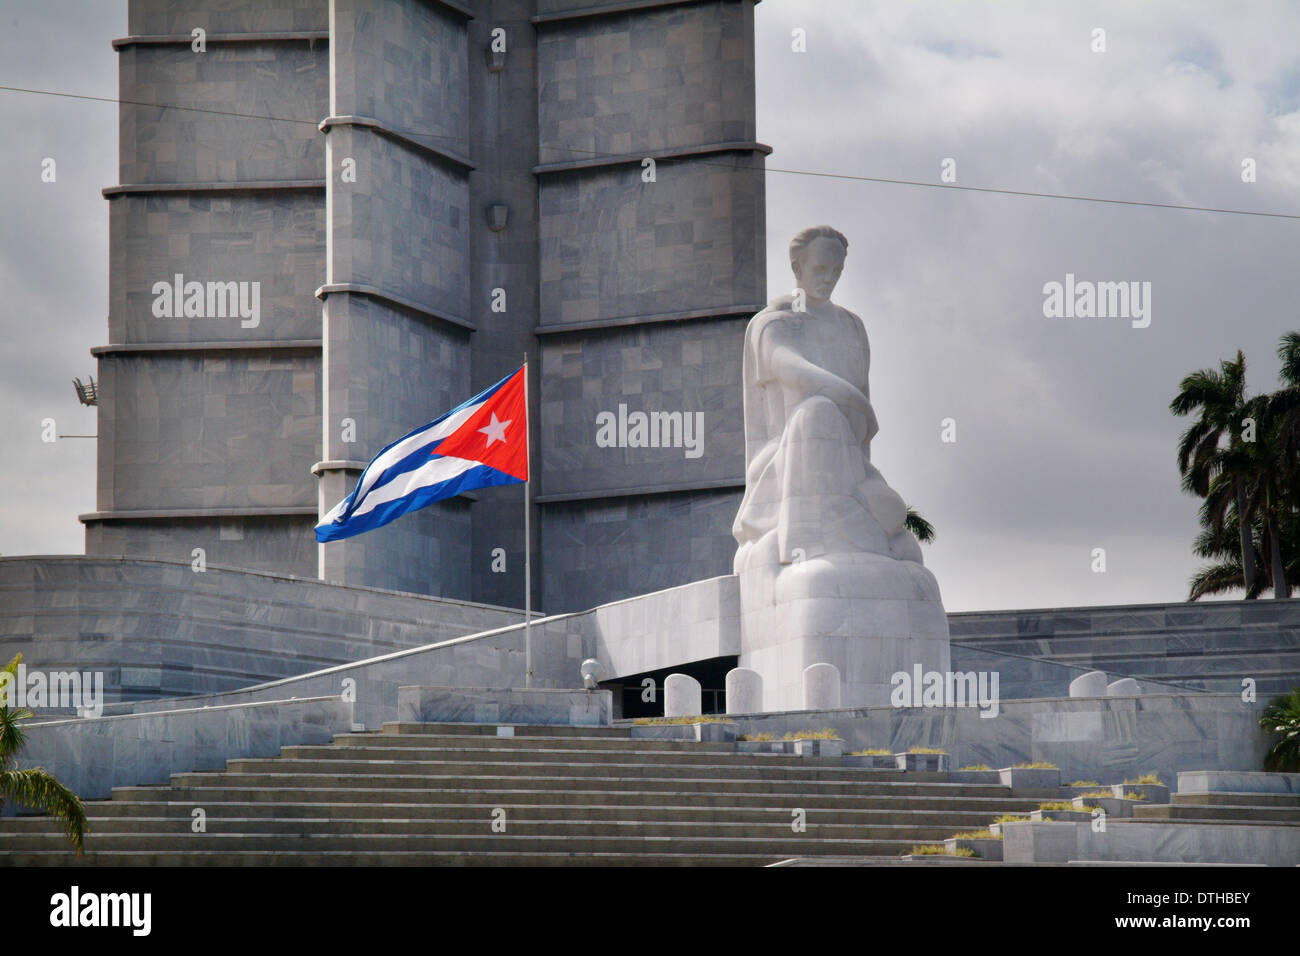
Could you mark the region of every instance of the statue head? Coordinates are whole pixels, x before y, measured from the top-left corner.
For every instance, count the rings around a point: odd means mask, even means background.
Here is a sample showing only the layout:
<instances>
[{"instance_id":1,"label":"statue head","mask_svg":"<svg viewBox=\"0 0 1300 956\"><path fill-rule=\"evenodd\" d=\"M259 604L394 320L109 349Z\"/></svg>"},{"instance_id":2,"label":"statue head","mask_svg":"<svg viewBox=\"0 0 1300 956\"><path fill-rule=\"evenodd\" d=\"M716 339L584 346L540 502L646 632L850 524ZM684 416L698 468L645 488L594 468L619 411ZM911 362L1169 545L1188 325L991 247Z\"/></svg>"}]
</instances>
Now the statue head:
<instances>
[{"instance_id":1,"label":"statue head","mask_svg":"<svg viewBox=\"0 0 1300 956\"><path fill-rule=\"evenodd\" d=\"M821 302L829 299L840 276L847 251L847 240L840 232L829 226L822 225L807 228L797 233L790 243L790 259L798 287L804 290L808 299L814 302Z\"/></svg>"}]
</instances>

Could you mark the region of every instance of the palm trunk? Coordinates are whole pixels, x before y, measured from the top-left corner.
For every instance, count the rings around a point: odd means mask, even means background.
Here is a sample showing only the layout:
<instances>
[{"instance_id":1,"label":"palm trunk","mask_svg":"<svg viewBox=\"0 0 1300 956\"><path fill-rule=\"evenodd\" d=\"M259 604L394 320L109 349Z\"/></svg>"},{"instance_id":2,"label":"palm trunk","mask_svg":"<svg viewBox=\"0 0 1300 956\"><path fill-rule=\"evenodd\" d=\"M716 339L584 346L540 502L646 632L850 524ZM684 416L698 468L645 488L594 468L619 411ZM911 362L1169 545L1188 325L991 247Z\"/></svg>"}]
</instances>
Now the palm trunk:
<instances>
[{"instance_id":1,"label":"palm trunk","mask_svg":"<svg viewBox=\"0 0 1300 956\"><path fill-rule=\"evenodd\" d=\"M1269 531L1271 539L1271 559L1274 590L1274 599L1287 598L1287 592L1281 548L1278 523L1275 517L1270 515L1268 519Z\"/></svg>"},{"instance_id":2,"label":"palm trunk","mask_svg":"<svg viewBox=\"0 0 1300 956\"><path fill-rule=\"evenodd\" d=\"M1238 514L1239 538L1241 553L1243 574L1247 597L1253 597L1257 574L1253 544L1249 525L1246 519L1246 495L1244 485L1238 480L1236 491Z\"/></svg>"}]
</instances>

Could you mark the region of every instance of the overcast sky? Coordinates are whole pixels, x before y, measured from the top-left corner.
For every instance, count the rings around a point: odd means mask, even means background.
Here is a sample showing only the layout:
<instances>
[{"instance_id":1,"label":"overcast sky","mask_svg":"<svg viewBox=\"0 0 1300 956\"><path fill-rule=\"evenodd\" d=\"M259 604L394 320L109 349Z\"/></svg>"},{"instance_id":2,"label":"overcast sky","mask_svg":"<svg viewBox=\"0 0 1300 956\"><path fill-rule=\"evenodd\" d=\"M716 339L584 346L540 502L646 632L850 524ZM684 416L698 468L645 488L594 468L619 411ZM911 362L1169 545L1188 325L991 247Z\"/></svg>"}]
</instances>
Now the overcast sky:
<instances>
[{"instance_id":1,"label":"overcast sky","mask_svg":"<svg viewBox=\"0 0 1300 956\"><path fill-rule=\"evenodd\" d=\"M756 9L759 138L773 147L767 180L769 295L791 288L786 247L795 230L825 221L847 234L851 246L836 300L864 317L873 347L872 396L881 424L872 459L893 486L938 527L938 541L925 549L950 611L1182 600L1195 566L1196 501L1180 493L1173 451L1182 426L1166 409L1182 376L1244 350L1254 391L1276 386L1278 337L1300 326L1300 220L1063 201L809 176L813 172L939 183L942 161L955 159L958 185L1299 214L1300 199L1300 4L1171 2L969 3L765 0ZM40 442L40 419L55 418L60 434L94 434L95 414L77 404L69 381L96 371L88 348L106 342L108 209L99 189L116 182L116 108L112 105L0 91L0 284L0 439L6 452L1 460L0 553L81 553L84 537L76 514L94 509L94 441ZM125 33L126 3L101 0L0 1L0 84L112 97L118 86L112 39ZM1151 325L1138 329L1125 319L1043 317L1043 286L1069 273L1081 280L1151 282ZM42 158L57 159L57 183L40 182ZM940 441L944 418L956 419L956 443ZM1092 572L1093 548L1106 549L1106 573ZM1257 182L1241 182L1245 158L1256 160ZM806 53L791 50L794 29L806 31ZM1105 52L1092 52L1096 28L1105 30Z\"/></svg>"}]
</instances>

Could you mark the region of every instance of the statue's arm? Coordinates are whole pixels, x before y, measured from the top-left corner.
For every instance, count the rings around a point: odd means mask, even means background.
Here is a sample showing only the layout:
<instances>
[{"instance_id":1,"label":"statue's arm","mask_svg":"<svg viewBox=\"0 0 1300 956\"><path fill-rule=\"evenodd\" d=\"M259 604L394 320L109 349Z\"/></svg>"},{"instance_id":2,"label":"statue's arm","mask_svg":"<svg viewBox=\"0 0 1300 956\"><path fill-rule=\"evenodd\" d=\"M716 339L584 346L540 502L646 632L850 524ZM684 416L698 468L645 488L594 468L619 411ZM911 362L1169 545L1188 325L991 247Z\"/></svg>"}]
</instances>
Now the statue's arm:
<instances>
[{"instance_id":1,"label":"statue's arm","mask_svg":"<svg viewBox=\"0 0 1300 956\"><path fill-rule=\"evenodd\" d=\"M806 359L786 331L774 326L767 328L759 341L760 383L776 382L798 402L816 395L827 397L844 411L853 427L855 434L864 445L870 442L878 430L878 422L868 397L855 386Z\"/></svg>"}]
</instances>

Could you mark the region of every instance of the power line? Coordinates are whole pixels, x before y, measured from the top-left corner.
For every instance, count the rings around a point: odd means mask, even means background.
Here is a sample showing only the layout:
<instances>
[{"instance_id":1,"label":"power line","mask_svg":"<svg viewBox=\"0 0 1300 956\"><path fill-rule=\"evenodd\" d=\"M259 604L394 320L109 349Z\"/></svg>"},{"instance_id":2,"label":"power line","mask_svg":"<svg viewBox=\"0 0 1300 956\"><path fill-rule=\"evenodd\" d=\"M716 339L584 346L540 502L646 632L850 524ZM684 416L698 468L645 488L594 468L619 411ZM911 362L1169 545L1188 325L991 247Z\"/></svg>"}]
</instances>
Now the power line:
<instances>
[{"instance_id":1,"label":"power line","mask_svg":"<svg viewBox=\"0 0 1300 956\"><path fill-rule=\"evenodd\" d=\"M772 173L906 186L1081 202L1295 220L1300 220L1300 214L1293 214L1100 197L908 180L843 173L764 167L764 173ZM108 103L197 112L217 115L319 126L320 121L216 109L141 101L0 85L0 91L33 94ZM429 132L394 129L394 133L413 139L441 140L456 144L467 140L478 145L500 146L500 139L489 140L476 137L453 137ZM539 144L539 150L561 151L594 158L624 158L627 154L611 153L550 144ZM697 160L697 164L733 168L728 164Z\"/></svg>"}]
</instances>

